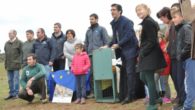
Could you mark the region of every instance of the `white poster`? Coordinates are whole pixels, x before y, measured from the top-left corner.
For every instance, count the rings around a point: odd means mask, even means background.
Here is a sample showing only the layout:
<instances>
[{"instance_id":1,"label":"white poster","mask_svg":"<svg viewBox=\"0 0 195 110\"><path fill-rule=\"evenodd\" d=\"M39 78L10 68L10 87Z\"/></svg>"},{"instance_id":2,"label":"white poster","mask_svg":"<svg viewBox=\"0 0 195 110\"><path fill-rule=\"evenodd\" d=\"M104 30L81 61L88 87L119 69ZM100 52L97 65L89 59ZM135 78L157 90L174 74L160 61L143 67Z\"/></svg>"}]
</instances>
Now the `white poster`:
<instances>
[{"instance_id":1,"label":"white poster","mask_svg":"<svg viewBox=\"0 0 195 110\"><path fill-rule=\"evenodd\" d=\"M56 84L55 91L54 89L54 94L52 102L57 103L71 103L72 98L73 94L73 90L70 89L60 85Z\"/></svg>"}]
</instances>

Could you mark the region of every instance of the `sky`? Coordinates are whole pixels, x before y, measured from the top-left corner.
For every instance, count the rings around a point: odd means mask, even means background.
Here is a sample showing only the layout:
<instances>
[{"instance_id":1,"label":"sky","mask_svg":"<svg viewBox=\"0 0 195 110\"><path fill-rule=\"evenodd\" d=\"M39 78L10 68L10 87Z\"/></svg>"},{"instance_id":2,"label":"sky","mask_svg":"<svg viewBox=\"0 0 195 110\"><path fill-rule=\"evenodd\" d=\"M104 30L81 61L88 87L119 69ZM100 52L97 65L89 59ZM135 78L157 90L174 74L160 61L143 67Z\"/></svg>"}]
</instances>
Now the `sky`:
<instances>
[{"instance_id":1,"label":"sky","mask_svg":"<svg viewBox=\"0 0 195 110\"><path fill-rule=\"evenodd\" d=\"M127 17L133 21L135 29L138 28L138 25L141 21L137 16L135 12L135 8L137 4L143 3L147 4L151 10L151 16L160 23L162 22L156 18L156 13L165 6L170 7L174 3L179 1L177 0L0 0L0 48L1 52L3 52L5 42L9 39L8 34L9 30L14 29L18 32L17 37L22 41L26 41L25 32L26 30L31 29L35 32L35 39L36 37L36 33L37 29L41 27L45 29L47 37L50 37L53 32L53 24L59 21L62 25L62 31L65 33L67 29L74 29L76 33L76 37L82 40L86 39L85 38L85 34L87 29L90 25L89 20L89 15L93 13L98 14L99 18L99 24L107 29L109 35L111 36L112 32L110 24L112 18L110 9L111 4L116 3L121 4L123 8L123 15ZM194 5L195 0L191 0Z\"/></svg>"}]
</instances>

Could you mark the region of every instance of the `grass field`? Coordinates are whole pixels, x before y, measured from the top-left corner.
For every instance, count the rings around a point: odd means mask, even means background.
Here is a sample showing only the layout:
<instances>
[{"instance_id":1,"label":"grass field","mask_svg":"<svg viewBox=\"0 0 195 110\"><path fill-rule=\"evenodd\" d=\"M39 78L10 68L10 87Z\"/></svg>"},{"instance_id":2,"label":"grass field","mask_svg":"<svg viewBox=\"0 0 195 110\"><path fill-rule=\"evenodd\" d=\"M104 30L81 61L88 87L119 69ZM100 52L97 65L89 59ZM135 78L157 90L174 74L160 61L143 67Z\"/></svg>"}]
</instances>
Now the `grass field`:
<instances>
[{"instance_id":1,"label":"grass field","mask_svg":"<svg viewBox=\"0 0 195 110\"><path fill-rule=\"evenodd\" d=\"M68 104L55 104L53 103L41 104L38 95L35 99L32 104L28 104L28 103L24 101L19 99L4 101L4 97L8 96L8 86L6 73L4 67L2 63L0 63L0 110L145 110L145 107L143 99L138 100L132 103L125 105L117 104L101 103L97 103L92 99L86 101L88 102L84 105ZM159 110L171 110L172 106L172 104L164 104L163 106L159 107ZM171 82L171 89L173 90L173 87ZM176 91L172 91L172 94L175 94L175 92Z\"/></svg>"}]
</instances>

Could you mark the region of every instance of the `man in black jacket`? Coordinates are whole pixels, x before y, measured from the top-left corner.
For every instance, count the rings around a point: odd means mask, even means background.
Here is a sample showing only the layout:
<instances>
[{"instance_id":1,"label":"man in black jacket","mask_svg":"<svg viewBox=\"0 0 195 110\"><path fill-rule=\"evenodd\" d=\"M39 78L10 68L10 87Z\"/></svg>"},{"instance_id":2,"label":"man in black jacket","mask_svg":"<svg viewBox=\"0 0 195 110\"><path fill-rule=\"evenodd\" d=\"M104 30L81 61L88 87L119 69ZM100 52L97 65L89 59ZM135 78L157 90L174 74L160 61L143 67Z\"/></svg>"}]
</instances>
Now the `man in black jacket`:
<instances>
[{"instance_id":1,"label":"man in black jacket","mask_svg":"<svg viewBox=\"0 0 195 110\"><path fill-rule=\"evenodd\" d=\"M61 24L59 23L55 23L54 26L54 33L52 34L51 41L52 45L55 50L55 58L53 64L53 69L54 71L63 70L65 67L65 57L63 53L63 50L65 39L66 41L65 36L61 30Z\"/></svg>"},{"instance_id":2,"label":"man in black jacket","mask_svg":"<svg viewBox=\"0 0 195 110\"><path fill-rule=\"evenodd\" d=\"M35 54L37 57L37 62L44 65L46 72L46 79L48 83L49 78L49 74L52 68L55 57L55 51L52 45L51 40L52 39L47 38L47 36L45 34L45 30L43 28L39 28L37 31L37 38L34 44L33 45L32 53L36 53ZM48 91L49 91L48 85L47 87Z\"/></svg>"}]
</instances>

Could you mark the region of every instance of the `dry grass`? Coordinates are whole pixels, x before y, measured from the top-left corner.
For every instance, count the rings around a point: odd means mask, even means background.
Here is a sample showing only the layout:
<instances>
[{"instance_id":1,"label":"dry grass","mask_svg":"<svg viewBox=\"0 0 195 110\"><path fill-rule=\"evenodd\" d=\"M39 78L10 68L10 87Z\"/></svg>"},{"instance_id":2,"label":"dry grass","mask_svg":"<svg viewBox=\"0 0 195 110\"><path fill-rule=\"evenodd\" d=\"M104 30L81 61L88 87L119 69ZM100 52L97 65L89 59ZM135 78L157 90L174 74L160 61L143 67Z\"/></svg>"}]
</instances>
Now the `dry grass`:
<instances>
[{"instance_id":1,"label":"dry grass","mask_svg":"<svg viewBox=\"0 0 195 110\"><path fill-rule=\"evenodd\" d=\"M2 99L8 95L8 86L6 74L2 63L0 63L0 110L145 110L145 107L143 99L138 100L132 103L126 105L122 105L118 103L114 104L104 103L96 103L95 100L87 100L87 104L83 105L67 104L55 104L53 103L41 104L38 96L37 96L32 104L28 104L28 103L22 100L18 99L14 100L4 101L4 99ZM159 106L159 110L171 110L172 104L167 104L160 107ZM173 87L171 82L171 88L173 91ZM174 90L173 92L172 90L172 94L175 94Z\"/></svg>"}]
</instances>

